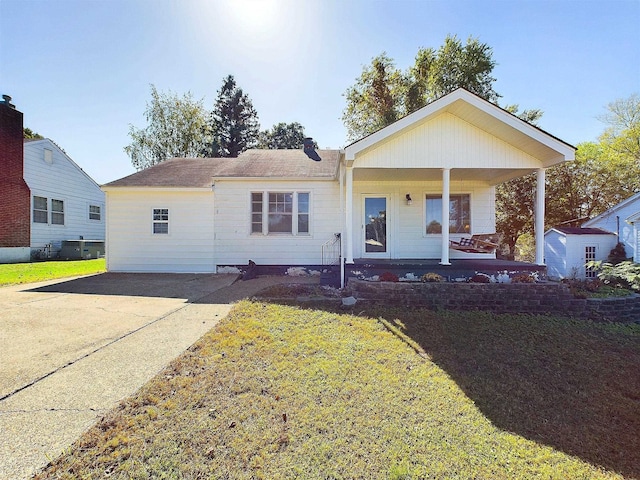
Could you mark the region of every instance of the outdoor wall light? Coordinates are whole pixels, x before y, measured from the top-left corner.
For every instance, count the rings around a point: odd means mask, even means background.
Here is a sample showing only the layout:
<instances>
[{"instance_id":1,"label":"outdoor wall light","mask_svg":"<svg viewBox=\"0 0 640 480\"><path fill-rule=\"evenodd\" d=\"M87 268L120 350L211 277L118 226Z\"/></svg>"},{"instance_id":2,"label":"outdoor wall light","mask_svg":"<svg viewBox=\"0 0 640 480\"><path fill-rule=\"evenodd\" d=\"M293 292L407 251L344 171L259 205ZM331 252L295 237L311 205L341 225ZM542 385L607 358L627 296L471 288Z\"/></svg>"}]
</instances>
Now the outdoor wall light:
<instances>
[{"instance_id":1,"label":"outdoor wall light","mask_svg":"<svg viewBox=\"0 0 640 480\"><path fill-rule=\"evenodd\" d=\"M410 193L407 193L405 199L406 197L406 204L408 205L412 205L412 199Z\"/></svg>"}]
</instances>

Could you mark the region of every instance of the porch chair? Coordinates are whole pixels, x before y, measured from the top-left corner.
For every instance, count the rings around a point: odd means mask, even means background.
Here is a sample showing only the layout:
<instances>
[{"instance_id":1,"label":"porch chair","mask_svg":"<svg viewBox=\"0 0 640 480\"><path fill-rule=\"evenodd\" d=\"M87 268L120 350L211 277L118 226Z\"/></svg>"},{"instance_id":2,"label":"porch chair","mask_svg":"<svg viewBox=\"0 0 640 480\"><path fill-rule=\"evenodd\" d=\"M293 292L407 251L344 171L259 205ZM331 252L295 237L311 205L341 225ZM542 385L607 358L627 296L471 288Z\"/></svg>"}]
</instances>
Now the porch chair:
<instances>
[{"instance_id":1,"label":"porch chair","mask_svg":"<svg viewBox=\"0 0 640 480\"><path fill-rule=\"evenodd\" d=\"M477 234L473 235L469 238L462 238L458 241L450 240L450 244L449 248L469 253L494 253L502 239L502 235L494 233L492 234Z\"/></svg>"}]
</instances>

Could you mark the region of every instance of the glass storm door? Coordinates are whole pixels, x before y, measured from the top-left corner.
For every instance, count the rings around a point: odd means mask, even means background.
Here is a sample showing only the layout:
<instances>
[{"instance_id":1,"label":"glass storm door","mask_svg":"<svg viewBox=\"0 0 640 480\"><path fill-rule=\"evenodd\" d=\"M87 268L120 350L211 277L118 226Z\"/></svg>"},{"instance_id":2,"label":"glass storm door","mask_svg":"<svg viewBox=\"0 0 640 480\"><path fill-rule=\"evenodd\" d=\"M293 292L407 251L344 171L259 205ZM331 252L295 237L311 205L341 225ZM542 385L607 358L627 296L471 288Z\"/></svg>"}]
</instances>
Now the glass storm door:
<instances>
[{"instance_id":1,"label":"glass storm door","mask_svg":"<svg viewBox=\"0 0 640 480\"><path fill-rule=\"evenodd\" d=\"M363 221L364 229L364 256L371 257L389 257L387 229L387 221L388 199L384 196L364 196L364 217Z\"/></svg>"}]
</instances>

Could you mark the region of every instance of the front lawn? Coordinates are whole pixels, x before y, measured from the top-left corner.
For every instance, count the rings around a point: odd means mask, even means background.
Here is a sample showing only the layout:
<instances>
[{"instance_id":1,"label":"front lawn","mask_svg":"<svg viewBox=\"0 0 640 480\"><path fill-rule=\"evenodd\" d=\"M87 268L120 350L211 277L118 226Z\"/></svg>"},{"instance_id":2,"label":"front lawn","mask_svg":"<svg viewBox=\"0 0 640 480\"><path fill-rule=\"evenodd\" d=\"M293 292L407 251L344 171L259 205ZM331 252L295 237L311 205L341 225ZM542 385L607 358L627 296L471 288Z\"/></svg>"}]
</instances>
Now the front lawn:
<instances>
[{"instance_id":1,"label":"front lawn","mask_svg":"<svg viewBox=\"0 0 640 480\"><path fill-rule=\"evenodd\" d=\"M640 469L640 328L577 322L559 318L418 310L366 309L357 304L352 315L327 306L315 309L245 301L237 305L229 316L166 369L86 433L71 450L35 478L45 479L108 478L349 479L473 478L480 479L576 479L638 477Z\"/></svg>"},{"instance_id":2,"label":"front lawn","mask_svg":"<svg viewBox=\"0 0 640 480\"><path fill-rule=\"evenodd\" d=\"M63 261L51 261L27 263L7 264L0 264L0 286L5 285L20 284L36 282L54 279L92 274L106 272L106 264L105 259L95 259L93 260Z\"/></svg>"}]
</instances>

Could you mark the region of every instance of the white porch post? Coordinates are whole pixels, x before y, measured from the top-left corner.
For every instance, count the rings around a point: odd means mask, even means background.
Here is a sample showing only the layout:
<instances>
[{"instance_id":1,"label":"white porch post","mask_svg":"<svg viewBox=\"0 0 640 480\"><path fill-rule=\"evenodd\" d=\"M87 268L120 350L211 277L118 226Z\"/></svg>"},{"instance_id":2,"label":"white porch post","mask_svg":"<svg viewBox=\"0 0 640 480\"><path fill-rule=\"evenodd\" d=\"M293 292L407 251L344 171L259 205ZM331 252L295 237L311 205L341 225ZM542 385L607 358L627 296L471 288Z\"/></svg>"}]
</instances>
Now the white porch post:
<instances>
[{"instance_id":1,"label":"white porch post","mask_svg":"<svg viewBox=\"0 0 640 480\"><path fill-rule=\"evenodd\" d=\"M449 223L450 213L449 209L450 197L450 169L445 167L442 171L442 235L441 258L440 265L451 265L449 257Z\"/></svg>"},{"instance_id":2,"label":"white porch post","mask_svg":"<svg viewBox=\"0 0 640 480\"><path fill-rule=\"evenodd\" d=\"M346 200L345 204L346 222L345 230L346 234L346 250L345 254L346 258L346 263L350 264L354 264L353 255L353 181L353 167L346 166Z\"/></svg>"},{"instance_id":3,"label":"white porch post","mask_svg":"<svg viewBox=\"0 0 640 480\"><path fill-rule=\"evenodd\" d=\"M535 245L536 251L535 260L537 265L544 265L544 231L545 209L545 169L540 167L537 171L535 222Z\"/></svg>"}]
</instances>

